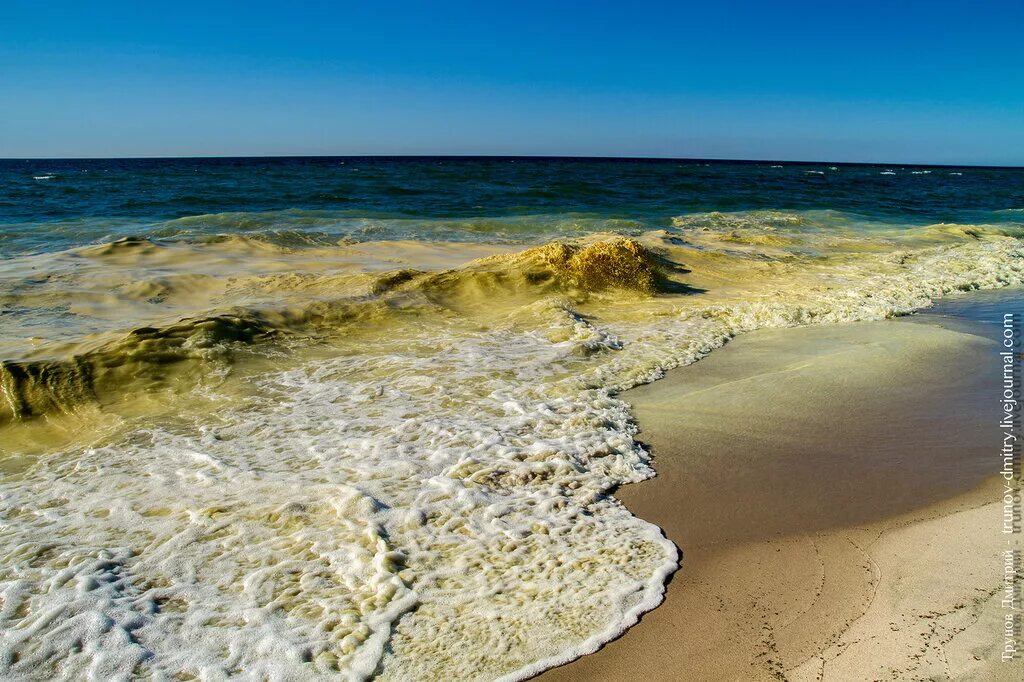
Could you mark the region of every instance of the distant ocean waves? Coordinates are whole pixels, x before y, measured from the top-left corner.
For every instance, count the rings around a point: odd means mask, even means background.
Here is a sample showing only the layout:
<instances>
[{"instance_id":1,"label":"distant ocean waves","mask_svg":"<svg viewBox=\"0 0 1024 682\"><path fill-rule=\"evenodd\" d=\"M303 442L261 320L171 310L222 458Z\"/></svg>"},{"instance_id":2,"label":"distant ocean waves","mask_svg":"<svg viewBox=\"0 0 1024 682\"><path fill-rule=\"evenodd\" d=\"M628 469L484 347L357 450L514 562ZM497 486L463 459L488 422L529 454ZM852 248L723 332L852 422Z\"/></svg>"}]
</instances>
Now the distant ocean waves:
<instances>
[{"instance_id":1,"label":"distant ocean waves","mask_svg":"<svg viewBox=\"0 0 1024 682\"><path fill-rule=\"evenodd\" d=\"M315 211L290 209L270 212L237 212L197 215L168 220L148 221L120 218L83 218L50 222L14 223L0 226L0 256L26 255L127 238L150 239L197 243L243 238L284 247L296 247L394 239L527 243L563 236L607 232L641 233L646 227L642 221L573 213L539 214L500 217L416 218L341 211Z\"/></svg>"},{"instance_id":2,"label":"distant ocean waves","mask_svg":"<svg viewBox=\"0 0 1024 682\"><path fill-rule=\"evenodd\" d=\"M748 163L657 160L467 158L336 158L51 160L0 160L0 254L57 251L127 236L194 239L222 234L244 234L272 239L317 241L398 239L543 241L554 237L612 230L664 228L672 216L694 213L787 210L798 212L835 211L865 221L921 226L938 222L980 224L1013 220L1004 210L1017 208L1024 193L1024 169L895 167L836 164Z\"/></svg>"}]
</instances>

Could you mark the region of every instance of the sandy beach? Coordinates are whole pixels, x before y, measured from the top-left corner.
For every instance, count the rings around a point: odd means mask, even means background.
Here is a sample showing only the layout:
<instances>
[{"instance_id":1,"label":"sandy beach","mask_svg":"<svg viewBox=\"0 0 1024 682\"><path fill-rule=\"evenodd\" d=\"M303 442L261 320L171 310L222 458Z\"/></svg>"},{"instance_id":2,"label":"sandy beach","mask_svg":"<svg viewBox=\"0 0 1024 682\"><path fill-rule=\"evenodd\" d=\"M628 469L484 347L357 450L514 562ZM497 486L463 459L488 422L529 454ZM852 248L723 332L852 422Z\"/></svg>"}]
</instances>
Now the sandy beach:
<instances>
[{"instance_id":1,"label":"sandy beach","mask_svg":"<svg viewBox=\"0 0 1024 682\"><path fill-rule=\"evenodd\" d=\"M683 551L682 567L668 586L666 601L622 637L595 654L540 676L541 680L686 680L1020 679L1021 665L1000 663L1001 588L1000 481L994 476L996 431L984 397L994 395L996 344L969 322L924 317L919 325L906 320L753 332L701 361L624 395L634 408L643 439L655 454L656 479L620 489L616 495L636 515L659 525Z\"/></svg>"}]
</instances>

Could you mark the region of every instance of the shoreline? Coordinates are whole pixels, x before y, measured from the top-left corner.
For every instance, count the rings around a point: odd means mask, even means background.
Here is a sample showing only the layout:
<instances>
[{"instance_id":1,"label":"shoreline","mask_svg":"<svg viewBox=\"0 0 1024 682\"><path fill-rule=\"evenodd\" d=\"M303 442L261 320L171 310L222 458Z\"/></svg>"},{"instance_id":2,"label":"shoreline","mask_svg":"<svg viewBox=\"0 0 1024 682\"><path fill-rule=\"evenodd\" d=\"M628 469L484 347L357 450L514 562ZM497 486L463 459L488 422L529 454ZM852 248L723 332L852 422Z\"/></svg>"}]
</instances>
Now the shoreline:
<instances>
[{"instance_id":1,"label":"shoreline","mask_svg":"<svg viewBox=\"0 0 1024 682\"><path fill-rule=\"evenodd\" d=\"M590 655L539 676L546 681L653 679L851 679L930 675L962 679L1015 679L1019 666L999 664L998 599L992 597L1002 578L998 563L1000 487L991 456L993 430L985 402L999 375L986 364L996 356L994 336L960 309L947 318L942 305L910 319L750 332L697 363L671 371L664 379L626 392L641 430L639 438L652 449L657 478L621 488L615 495L632 513L661 527L683 552L681 567L667 586L666 600L621 637Z\"/></svg>"}]
</instances>

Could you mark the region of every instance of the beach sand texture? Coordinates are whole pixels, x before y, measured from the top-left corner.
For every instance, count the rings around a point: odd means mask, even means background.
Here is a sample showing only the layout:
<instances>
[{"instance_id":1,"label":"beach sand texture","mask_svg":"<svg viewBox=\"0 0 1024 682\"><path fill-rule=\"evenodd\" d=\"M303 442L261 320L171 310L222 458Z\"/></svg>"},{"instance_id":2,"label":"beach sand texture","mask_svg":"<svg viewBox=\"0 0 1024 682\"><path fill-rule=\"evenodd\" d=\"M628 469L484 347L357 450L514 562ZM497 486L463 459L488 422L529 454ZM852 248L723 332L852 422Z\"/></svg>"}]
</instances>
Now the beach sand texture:
<instances>
[{"instance_id":1,"label":"beach sand texture","mask_svg":"<svg viewBox=\"0 0 1024 682\"><path fill-rule=\"evenodd\" d=\"M542 680L714 680L1021 679L1022 665L1001 663L999 590L1002 576L1001 483L993 477L996 432L986 398L995 395L995 342L937 326L898 321L750 333L694 365L671 372L666 379L626 392L641 427L639 438L653 448L657 478L620 489L616 495L638 516L658 524L683 550L682 567L669 585L665 602L622 637L595 654L541 676Z\"/></svg>"}]
</instances>

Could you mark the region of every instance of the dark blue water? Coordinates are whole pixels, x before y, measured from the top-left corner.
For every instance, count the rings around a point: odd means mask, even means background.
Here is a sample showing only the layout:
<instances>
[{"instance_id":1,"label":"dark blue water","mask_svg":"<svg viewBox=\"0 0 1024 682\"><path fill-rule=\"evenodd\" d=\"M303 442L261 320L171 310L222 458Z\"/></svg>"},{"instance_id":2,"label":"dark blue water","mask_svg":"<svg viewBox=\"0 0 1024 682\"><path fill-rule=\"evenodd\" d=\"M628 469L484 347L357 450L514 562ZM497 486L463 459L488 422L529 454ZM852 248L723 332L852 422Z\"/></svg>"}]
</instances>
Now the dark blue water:
<instances>
[{"instance_id":1,"label":"dark blue water","mask_svg":"<svg viewBox=\"0 0 1024 682\"><path fill-rule=\"evenodd\" d=\"M673 216L696 212L770 210L791 211L831 211L850 221L916 225L938 222L1018 225L1024 223L1024 169L653 160L527 158L469 158L305 157L299 158L64 160L0 160L0 253L8 255L61 249L127 235L183 239L235 233L283 235L292 241L388 238L530 240L568 233L612 229L625 230L667 226Z\"/></svg>"}]
</instances>

